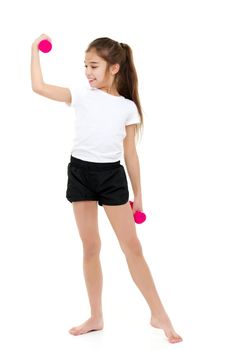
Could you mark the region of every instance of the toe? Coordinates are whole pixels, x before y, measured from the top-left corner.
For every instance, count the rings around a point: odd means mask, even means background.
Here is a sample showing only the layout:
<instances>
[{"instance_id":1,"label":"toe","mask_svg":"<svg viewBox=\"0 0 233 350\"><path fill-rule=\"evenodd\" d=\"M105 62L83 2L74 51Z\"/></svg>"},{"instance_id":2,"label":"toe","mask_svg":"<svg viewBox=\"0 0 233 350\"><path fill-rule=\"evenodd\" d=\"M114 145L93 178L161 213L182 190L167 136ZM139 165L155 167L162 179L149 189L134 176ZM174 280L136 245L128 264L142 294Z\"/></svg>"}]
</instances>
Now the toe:
<instances>
[{"instance_id":1,"label":"toe","mask_svg":"<svg viewBox=\"0 0 233 350\"><path fill-rule=\"evenodd\" d=\"M179 336L174 336L172 337L168 340L172 343L176 343L182 341L182 338Z\"/></svg>"},{"instance_id":2,"label":"toe","mask_svg":"<svg viewBox=\"0 0 233 350\"><path fill-rule=\"evenodd\" d=\"M75 328L70 329L70 331L69 332L73 335L79 335L81 331L81 330L74 327Z\"/></svg>"},{"instance_id":3,"label":"toe","mask_svg":"<svg viewBox=\"0 0 233 350\"><path fill-rule=\"evenodd\" d=\"M170 338L169 341L172 343L176 343L178 341L174 338Z\"/></svg>"}]
</instances>

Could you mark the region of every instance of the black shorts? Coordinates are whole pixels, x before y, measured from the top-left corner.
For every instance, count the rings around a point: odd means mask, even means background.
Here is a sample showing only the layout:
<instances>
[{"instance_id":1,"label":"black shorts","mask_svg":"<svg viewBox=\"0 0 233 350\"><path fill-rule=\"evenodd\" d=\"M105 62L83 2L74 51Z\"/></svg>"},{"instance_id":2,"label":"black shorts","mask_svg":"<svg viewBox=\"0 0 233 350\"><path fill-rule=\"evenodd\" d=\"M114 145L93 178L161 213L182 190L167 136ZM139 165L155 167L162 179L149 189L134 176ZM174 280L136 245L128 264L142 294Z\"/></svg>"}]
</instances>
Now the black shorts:
<instances>
[{"instance_id":1,"label":"black shorts","mask_svg":"<svg viewBox=\"0 0 233 350\"><path fill-rule=\"evenodd\" d=\"M67 170L68 178L66 196L67 200L71 202L79 201L92 200L98 201L98 204L102 206L103 204L110 205L119 205L127 203L129 199L129 195L127 179L123 165L120 164L120 161L109 163L99 163L86 161L76 158L71 155L70 162L68 165Z\"/></svg>"}]
</instances>

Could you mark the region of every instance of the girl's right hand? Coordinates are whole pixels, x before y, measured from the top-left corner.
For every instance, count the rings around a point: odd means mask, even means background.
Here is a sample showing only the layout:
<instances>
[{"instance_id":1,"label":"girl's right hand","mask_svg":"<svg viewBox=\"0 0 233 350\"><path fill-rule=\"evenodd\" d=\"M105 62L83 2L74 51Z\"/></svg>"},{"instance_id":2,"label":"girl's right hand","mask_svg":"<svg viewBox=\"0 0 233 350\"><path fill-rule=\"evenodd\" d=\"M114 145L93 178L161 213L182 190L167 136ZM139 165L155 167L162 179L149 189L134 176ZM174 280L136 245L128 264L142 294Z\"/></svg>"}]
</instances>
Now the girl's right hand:
<instances>
[{"instance_id":1,"label":"girl's right hand","mask_svg":"<svg viewBox=\"0 0 233 350\"><path fill-rule=\"evenodd\" d=\"M38 45L41 40L45 40L45 39L51 42L52 42L51 38L47 35L46 34L42 34L32 43L32 47L34 47L38 48Z\"/></svg>"}]
</instances>

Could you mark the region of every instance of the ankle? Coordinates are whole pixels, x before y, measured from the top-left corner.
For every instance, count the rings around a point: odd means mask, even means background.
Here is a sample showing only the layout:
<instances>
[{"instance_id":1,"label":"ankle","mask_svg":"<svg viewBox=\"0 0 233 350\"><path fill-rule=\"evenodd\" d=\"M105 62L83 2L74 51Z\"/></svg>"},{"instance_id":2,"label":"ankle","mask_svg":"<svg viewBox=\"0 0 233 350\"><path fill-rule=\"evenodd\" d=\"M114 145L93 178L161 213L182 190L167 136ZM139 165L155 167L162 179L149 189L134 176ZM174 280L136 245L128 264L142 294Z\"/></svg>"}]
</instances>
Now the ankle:
<instances>
[{"instance_id":1,"label":"ankle","mask_svg":"<svg viewBox=\"0 0 233 350\"><path fill-rule=\"evenodd\" d=\"M94 319L102 319L103 318L103 314L101 313L95 314L97 313L93 313L92 315L91 313L91 318Z\"/></svg>"},{"instance_id":2,"label":"ankle","mask_svg":"<svg viewBox=\"0 0 233 350\"><path fill-rule=\"evenodd\" d=\"M163 309L159 310L155 311L157 312L152 311L154 312L151 311L151 318L157 318L155 319L159 318L163 318L168 316L165 310Z\"/></svg>"}]
</instances>

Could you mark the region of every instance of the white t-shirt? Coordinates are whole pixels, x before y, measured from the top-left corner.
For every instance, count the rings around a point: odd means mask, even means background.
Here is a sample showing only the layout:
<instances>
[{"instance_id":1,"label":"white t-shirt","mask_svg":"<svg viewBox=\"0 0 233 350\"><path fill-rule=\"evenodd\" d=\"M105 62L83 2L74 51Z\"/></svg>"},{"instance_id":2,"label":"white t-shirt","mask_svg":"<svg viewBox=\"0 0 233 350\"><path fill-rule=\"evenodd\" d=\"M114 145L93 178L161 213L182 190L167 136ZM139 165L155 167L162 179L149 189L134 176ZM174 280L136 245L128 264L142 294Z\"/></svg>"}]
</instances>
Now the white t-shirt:
<instances>
[{"instance_id":1,"label":"white t-shirt","mask_svg":"<svg viewBox=\"0 0 233 350\"><path fill-rule=\"evenodd\" d=\"M126 135L125 125L140 123L140 117L136 105L133 101L122 96L114 96L97 88L86 86L70 87L72 102L66 106L74 107L75 111L74 128L74 135L73 144L71 152L72 156L84 160L94 162L114 162L121 159L123 148L123 140Z\"/></svg>"}]
</instances>

